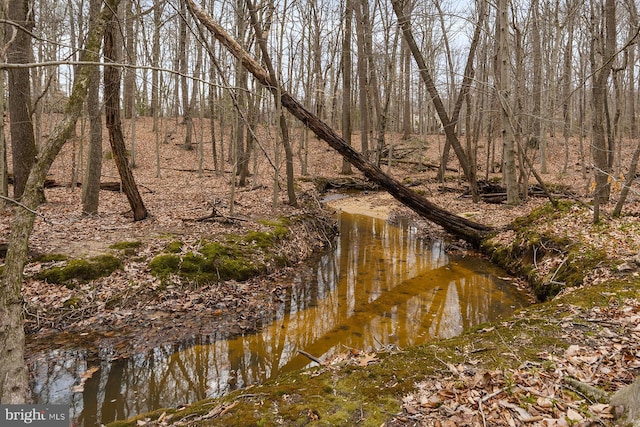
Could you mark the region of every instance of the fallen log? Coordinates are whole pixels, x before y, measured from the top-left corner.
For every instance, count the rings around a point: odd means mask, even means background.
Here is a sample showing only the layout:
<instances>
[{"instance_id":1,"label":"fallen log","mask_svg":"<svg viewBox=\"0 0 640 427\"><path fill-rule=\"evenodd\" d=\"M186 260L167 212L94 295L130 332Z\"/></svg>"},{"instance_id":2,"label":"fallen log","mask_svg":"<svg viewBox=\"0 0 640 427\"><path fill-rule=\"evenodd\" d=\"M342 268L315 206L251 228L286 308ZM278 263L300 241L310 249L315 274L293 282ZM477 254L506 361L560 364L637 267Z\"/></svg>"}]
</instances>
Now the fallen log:
<instances>
[{"instance_id":1,"label":"fallen log","mask_svg":"<svg viewBox=\"0 0 640 427\"><path fill-rule=\"evenodd\" d=\"M337 151L351 164L359 170L369 179L382 187L399 201L425 218L439 225L452 234L478 247L485 236L493 231L492 227L463 218L436 205L385 173L361 154L353 149L338 133L308 110L282 87L278 83L273 81L267 71L224 30L214 19L192 0L186 0L189 11L233 56L237 58L248 71L265 87L281 98L281 105L313 132Z\"/></svg>"}]
</instances>

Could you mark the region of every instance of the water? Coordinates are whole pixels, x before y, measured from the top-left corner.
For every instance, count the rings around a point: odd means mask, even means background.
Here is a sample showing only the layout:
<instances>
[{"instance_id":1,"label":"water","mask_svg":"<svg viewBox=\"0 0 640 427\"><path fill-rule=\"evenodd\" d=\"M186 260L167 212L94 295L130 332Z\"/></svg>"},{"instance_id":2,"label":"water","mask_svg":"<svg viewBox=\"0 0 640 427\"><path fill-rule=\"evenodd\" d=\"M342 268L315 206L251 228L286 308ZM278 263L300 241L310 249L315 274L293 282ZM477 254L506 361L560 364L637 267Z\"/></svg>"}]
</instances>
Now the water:
<instances>
[{"instance_id":1,"label":"water","mask_svg":"<svg viewBox=\"0 0 640 427\"><path fill-rule=\"evenodd\" d=\"M445 253L442 242L425 242L417 238L416 229L408 225L394 226L376 218L342 213L339 218L341 231L333 249L301 267L289 281L295 285L287 288L287 301L279 307L277 319L258 333L229 340L213 336L202 336L180 344L165 345L127 359L110 361L110 348L103 348L97 357L83 348L56 350L41 355L31 366L35 402L71 404L78 425L93 426L154 409L221 395L232 390L272 378L283 372L302 368L314 363L297 352L302 350L323 359L352 348L368 351L388 345L404 347L453 336L474 325L499 318L527 304L527 297L501 278L505 274L490 264L476 258L454 258Z\"/></svg>"}]
</instances>

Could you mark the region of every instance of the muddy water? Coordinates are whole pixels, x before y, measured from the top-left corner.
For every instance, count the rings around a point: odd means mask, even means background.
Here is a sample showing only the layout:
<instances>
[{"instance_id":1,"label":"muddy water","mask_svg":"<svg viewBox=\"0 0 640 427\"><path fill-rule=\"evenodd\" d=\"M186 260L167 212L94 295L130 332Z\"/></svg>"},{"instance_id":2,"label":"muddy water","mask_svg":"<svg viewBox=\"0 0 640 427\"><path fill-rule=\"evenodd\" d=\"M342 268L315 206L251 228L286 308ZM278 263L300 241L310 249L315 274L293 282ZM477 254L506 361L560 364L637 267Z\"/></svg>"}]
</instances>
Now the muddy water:
<instances>
[{"instance_id":1,"label":"muddy water","mask_svg":"<svg viewBox=\"0 0 640 427\"><path fill-rule=\"evenodd\" d=\"M301 349L324 360L350 348L369 350L389 345L404 347L458 334L465 328L506 315L526 304L526 297L507 282L499 278L505 274L493 266L474 258L454 258L446 254L441 242L427 243L417 238L415 229L407 225L393 226L380 219L343 213L340 217L340 234L333 249L304 266L290 279L295 285L288 288L288 299L280 306L277 319L256 334L227 340L211 336L194 337L179 345L166 345L124 360L110 361L110 349L104 348L98 358L88 358L88 352L82 349L55 351L43 356L32 368L34 399L39 402L71 404L79 425L94 426L160 407L171 406L212 396L219 396L234 389L266 380L286 371L302 368L314 363L297 352Z\"/></svg>"}]
</instances>

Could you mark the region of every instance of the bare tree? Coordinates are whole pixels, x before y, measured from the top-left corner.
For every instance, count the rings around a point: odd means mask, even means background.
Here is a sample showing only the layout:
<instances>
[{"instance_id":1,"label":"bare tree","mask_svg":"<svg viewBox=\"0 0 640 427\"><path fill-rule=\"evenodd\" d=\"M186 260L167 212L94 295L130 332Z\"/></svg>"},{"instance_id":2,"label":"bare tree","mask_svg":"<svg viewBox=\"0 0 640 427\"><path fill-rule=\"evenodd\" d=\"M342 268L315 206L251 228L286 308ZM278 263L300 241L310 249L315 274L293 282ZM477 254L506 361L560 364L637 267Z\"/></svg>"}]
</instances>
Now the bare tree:
<instances>
[{"instance_id":1,"label":"bare tree","mask_svg":"<svg viewBox=\"0 0 640 427\"><path fill-rule=\"evenodd\" d=\"M603 15L599 16L597 4L591 3L592 35L595 39L590 51L590 64L593 75L592 90L592 154L594 165L594 174L596 186L594 196L594 222L599 222L600 205L609 202L610 188L609 178L611 171L611 160L612 152L607 140L605 127L607 98L607 84L615 57L616 35L616 13L615 0L605 0ZM605 37L598 37L602 33Z\"/></svg>"},{"instance_id":2,"label":"bare tree","mask_svg":"<svg viewBox=\"0 0 640 427\"><path fill-rule=\"evenodd\" d=\"M87 105L90 126L89 137L88 159L85 177L83 181L82 194L83 212L86 214L93 214L98 212L99 202L99 197L102 163L102 108L99 95L100 83L100 68L95 66L93 72L88 90ZM100 0L90 0L90 32L93 25L95 25L100 13Z\"/></svg>"},{"instance_id":3,"label":"bare tree","mask_svg":"<svg viewBox=\"0 0 640 427\"><path fill-rule=\"evenodd\" d=\"M474 201L479 201L475 167L472 166L466 153L459 141L455 130L457 123L457 116L454 115L455 121L450 118L438 91L430 71L427 67L422 54L413 36L408 15L404 15L404 10L400 0L392 0L392 4L405 39L417 64L418 69L433 103L444 129L445 134L447 139L454 149L469 184ZM472 74L473 60L476 43L472 42L465 72L465 77L461 86L461 93L458 102L462 103L464 99L464 94L468 89ZM475 32L478 33L482 23L480 21Z\"/></svg>"},{"instance_id":4,"label":"bare tree","mask_svg":"<svg viewBox=\"0 0 640 427\"><path fill-rule=\"evenodd\" d=\"M24 342L23 301L21 292L24 265L27 259L28 241L34 226L36 211L42 200L41 195L46 176L53 162L64 144L71 135L82 112L93 68L82 65L75 77L72 93L66 105L64 117L59 121L48 139L40 149L37 160L31 169L26 183L21 201L22 205L16 208L11 227L11 231L5 264L0 283L0 402L7 404L28 402L28 384L27 371L24 359ZM111 8L117 8L117 0L112 0L107 2L103 8L100 19L87 38L83 59L88 62L95 62L99 59L98 55L106 22L111 13Z\"/></svg>"},{"instance_id":5,"label":"bare tree","mask_svg":"<svg viewBox=\"0 0 640 427\"><path fill-rule=\"evenodd\" d=\"M352 134L351 101L352 93L351 83L352 71L352 59L351 48L353 0L345 0L344 26L342 44L342 75L343 79L342 108L342 129L343 139L351 146ZM351 164L345 159L342 160L342 174L352 174Z\"/></svg>"},{"instance_id":6,"label":"bare tree","mask_svg":"<svg viewBox=\"0 0 640 427\"><path fill-rule=\"evenodd\" d=\"M8 197L8 175L7 152L7 141L5 135L5 121L0 119L0 197L0 207L4 205L7 197ZM4 118L5 110L5 72L0 69L0 113ZM5 38L5 27L0 25L0 45L4 50ZM6 12L4 3L0 3L0 19L4 20ZM0 58L4 62L6 58Z\"/></svg>"},{"instance_id":7,"label":"bare tree","mask_svg":"<svg viewBox=\"0 0 640 427\"><path fill-rule=\"evenodd\" d=\"M193 136L193 123L190 98L189 99L188 70L189 59L188 54L189 39L187 29L187 16L185 2L182 0L180 2L180 12L178 48L178 55L181 89L183 116L183 122L186 127L185 138L183 145L184 149L189 150L193 150L192 134Z\"/></svg>"},{"instance_id":8,"label":"bare tree","mask_svg":"<svg viewBox=\"0 0 640 427\"><path fill-rule=\"evenodd\" d=\"M10 68L8 72L9 99L8 103L11 124L10 128L14 179L14 198L19 199L22 195L31 168L35 161L37 151L35 141L34 129L32 121L31 80L29 68ZM29 63L31 56L31 38L30 31L35 26L29 0L10 0L7 9L7 17L10 22L7 26L8 44L6 58L8 63Z\"/></svg>"},{"instance_id":9,"label":"bare tree","mask_svg":"<svg viewBox=\"0 0 640 427\"><path fill-rule=\"evenodd\" d=\"M297 206L297 202L294 183L293 156L286 117L282 108L279 95L275 92L274 96L276 103L276 110L278 114L279 127L281 134L283 146L285 150L286 176L287 178L287 192L289 204L293 206ZM268 49L257 15L255 7L250 0L245 0L247 4L250 15L251 22L262 54L262 59L266 66L272 81L277 83L277 88L281 87L277 77Z\"/></svg>"},{"instance_id":10,"label":"bare tree","mask_svg":"<svg viewBox=\"0 0 640 427\"><path fill-rule=\"evenodd\" d=\"M106 125L109 131L109 138L114 160L120 176L122 187L131 207L135 221L145 219L148 214L137 187L127 159L120 115L120 90L121 80L119 66L105 66L104 79L105 117ZM118 60L116 43L118 23L116 8L104 33L104 59L114 62Z\"/></svg>"},{"instance_id":11,"label":"bare tree","mask_svg":"<svg viewBox=\"0 0 640 427\"><path fill-rule=\"evenodd\" d=\"M513 133L513 126L512 122L513 118L511 98L511 70L509 30L509 0L498 0L496 32L498 45L496 76L497 74L498 86L497 90L501 109L503 145L503 176L507 192L507 203L512 204L516 204L520 201L516 170L516 156L515 139Z\"/></svg>"},{"instance_id":12,"label":"bare tree","mask_svg":"<svg viewBox=\"0 0 640 427\"><path fill-rule=\"evenodd\" d=\"M124 70L123 85L123 113L125 119L130 119L134 116L135 100L136 78L136 71L134 67L137 61L136 44L137 44L136 17L134 12L135 0L124 0L124 58L129 66Z\"/></svg>"},{"instance_id":13,"label":"bare tree","mask_svg":"<svg viewBox=\"0 0 640 427\"><path fill-rule=\"evenodd\" d=\"M387 175L379 168L370 162L360 153L356 151L341 137L331 128L303 106L286 91L282 88L277 87L276 82L272 82L267 71L263 69L255 59L251 56L218 24L196 4L191 0L186 0L190 11L253 75L259 81L273 93L280 94L282 104L290 113L307 126L320 138L324 140L370 179L379 184L397 199L426 218L442 226L447 230L467 240L475 245L479 245L482 239L492 228L475 222L451 213L439 207L423 197L415 193L395 179Z\"/></svg>"}]
</instances>

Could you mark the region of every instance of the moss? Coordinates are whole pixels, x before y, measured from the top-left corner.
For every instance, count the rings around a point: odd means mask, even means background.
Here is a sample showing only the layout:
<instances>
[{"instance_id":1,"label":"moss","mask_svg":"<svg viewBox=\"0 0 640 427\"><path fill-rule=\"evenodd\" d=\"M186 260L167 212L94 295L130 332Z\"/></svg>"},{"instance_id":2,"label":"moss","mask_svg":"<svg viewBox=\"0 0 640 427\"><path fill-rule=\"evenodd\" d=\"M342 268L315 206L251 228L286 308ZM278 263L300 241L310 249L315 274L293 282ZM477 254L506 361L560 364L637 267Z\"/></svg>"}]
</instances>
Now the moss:
<instances>
[{"instance_id":1,"label":"moss","mask_svg":"<svg viewBox=\"0 0 640 427\"><path fill-rule=\"evenodd\" d=\"M180 257L175 255L162 254L155 257L150 261L148 265L153 275L161 277L165 277L170 274L175 272L179 269L180 265Z\"/></svg>"},{"instance_id":2,"label":"moss","mask_svg":"<svg viewBox=\"0 0 640 427\"><path fill-rule=\"evenodd\" d=\"M62 254L57 254L53 253L51 254L43 254L36 257L34 259L35 262L45 263L52 262L56 262L65 261L69 259L69 256Z\"/></svg>"},{"instance_id":3,"label":"moss","mask_svg":"<svg viewBox=\"0 0 640 427\"><path fill-rule=\"evenodd\" d=\"M171 241L165 248L165 252L172 253L179 253L182 251L183 243L180 241Z\"/></svg>"},{"instance_id":4,"label":"moss","mask_svg":"<svg viewBox=\"0 0 640 427\"><path fill-rule=\"evenodd\" d=\"M117 269L122 267L122 262L115 256L106 254L87 259L74 259L67 262L66 265L53 267L46 269L36 274L35 278L39 280L44 280L50 283L61 284L69 286L75 283L84 283L102 277L108 276Z\"/></svg>"},{"instance_id":5,"label":"moss","mask_svg":"<svg viewBox=\"0 0 640 427\"><path fill-rule=\"evenodd\" d=\"M268 220L259 221L262 226L270 227L269 231L253 230L243 235L227 234L222 242L209 242L205 240L200 242L200 247L195 251L183 253L183 243L179 241L173 241L167 245L163 254L158 255L149 262L149 266L153 275L167 279L170 275L175 274L195 283L200 284L232 279L241 281L266 272L269 268L280 267L288 264L286 257L279 254L278 244L286 235L289 231L288 225L292 222L287 218L280 218L274 221Z\"/></svg>"},{"instance_id":6,"label":"moss","mask_svg":"<svg viewBox=\"0 0 640 427\"><path fill-rule=\"evenodd\" d=\"M248 243L256 246L261 249L267 249L273 246L274 242L276 241L276 237L273 233L258 231L250 231L244 236L243 240Z\"/></svg>"},{"instance_id":7,"label":"moss","mask_svg":"<svg viewBox=\"0 0 640 427\"><path fill-rule=\"evenodd\" d=\"M209 283L232 279L237 280L245 280L260 273L265 271L266 267L248 257L239 249L233 246L229 246L216 242L203 244L198 253L190 252L182 255L174 254L162 254L155 257L148 263L152 274L158 277L165 278L172 274L176 274L197 284Z\"/></svg>"},{"instance_id":8,"label":"moss","mask_svg":"<svg viewBox=\"0 0 640 427\"><path fill-rule=\"evenodd\" d=\"M558 203L557 210L549 203L534 210L528 215L513 222L510 228L515 232L515 236L510 244L495 244L489 239L482 243L482 250L490 256L493 262L505 268L513 274L527 278L537 298L541 301L545 301L556 295L566 287L582 286L586 274L602 263L607 261L607 254L602 250L590 246L589 242L575 242L555 230L551 231L546 228L541 228L540 224L547 224L561 217L571 210L583 209L573 202L563 201ZM550 270L543 274L538 267L545 262L551 265Z\"/></svg>"},{"instance_id":9,"label":"moss","mask_svg":"<svg viewBox=\"0 0 640 427\"><path fill-rule=\"evenodd\" d=\"M68 308L73 308L77 307L81 300L79 297L72 297L63 302L63 307Z\"/></svg>"},{"instance_id":10,"label":"moss","mask_svg":"<svg viewBox=\"0 0 640 427\"><path fill-rule=\"evenodd\" d=\"M637 298L639 283L617 280L585 288L556 300L531 306L521 310L509 319L503 319L493 324L479 325L457 337L408 348L398 353L377 354L378 362L364 367L348 363L288 373L266 383L252 387L250 391L238 390L218 399L208 399L193 404L181 411L169 410L173 415L170 421L175 423L209 413L217 405L227 408L224 413L213 419L207 420L206 425L242 426L263 425L303 425L318 426L349 425L382 426L392 415L401 412L401 398L414 391L416 384L448 369L447 365L469 364L470 357L478 370L503 371L508 383L512 370L522 367L524 361L533 361L539 371L555 370L553 361L539 358L542 352L557 354L568 347L573 337L567 334L563 325L567 316L573 323L582 317L576 315L576 308L589 309L593 307L621 306L626 298ZM155 420L165 411L161 409L123 422L114 423L109 426L135 426L138 420ZM603 326L596 322L584 322L583 331L596 335Z\"/></svg>"}]
</instances>

